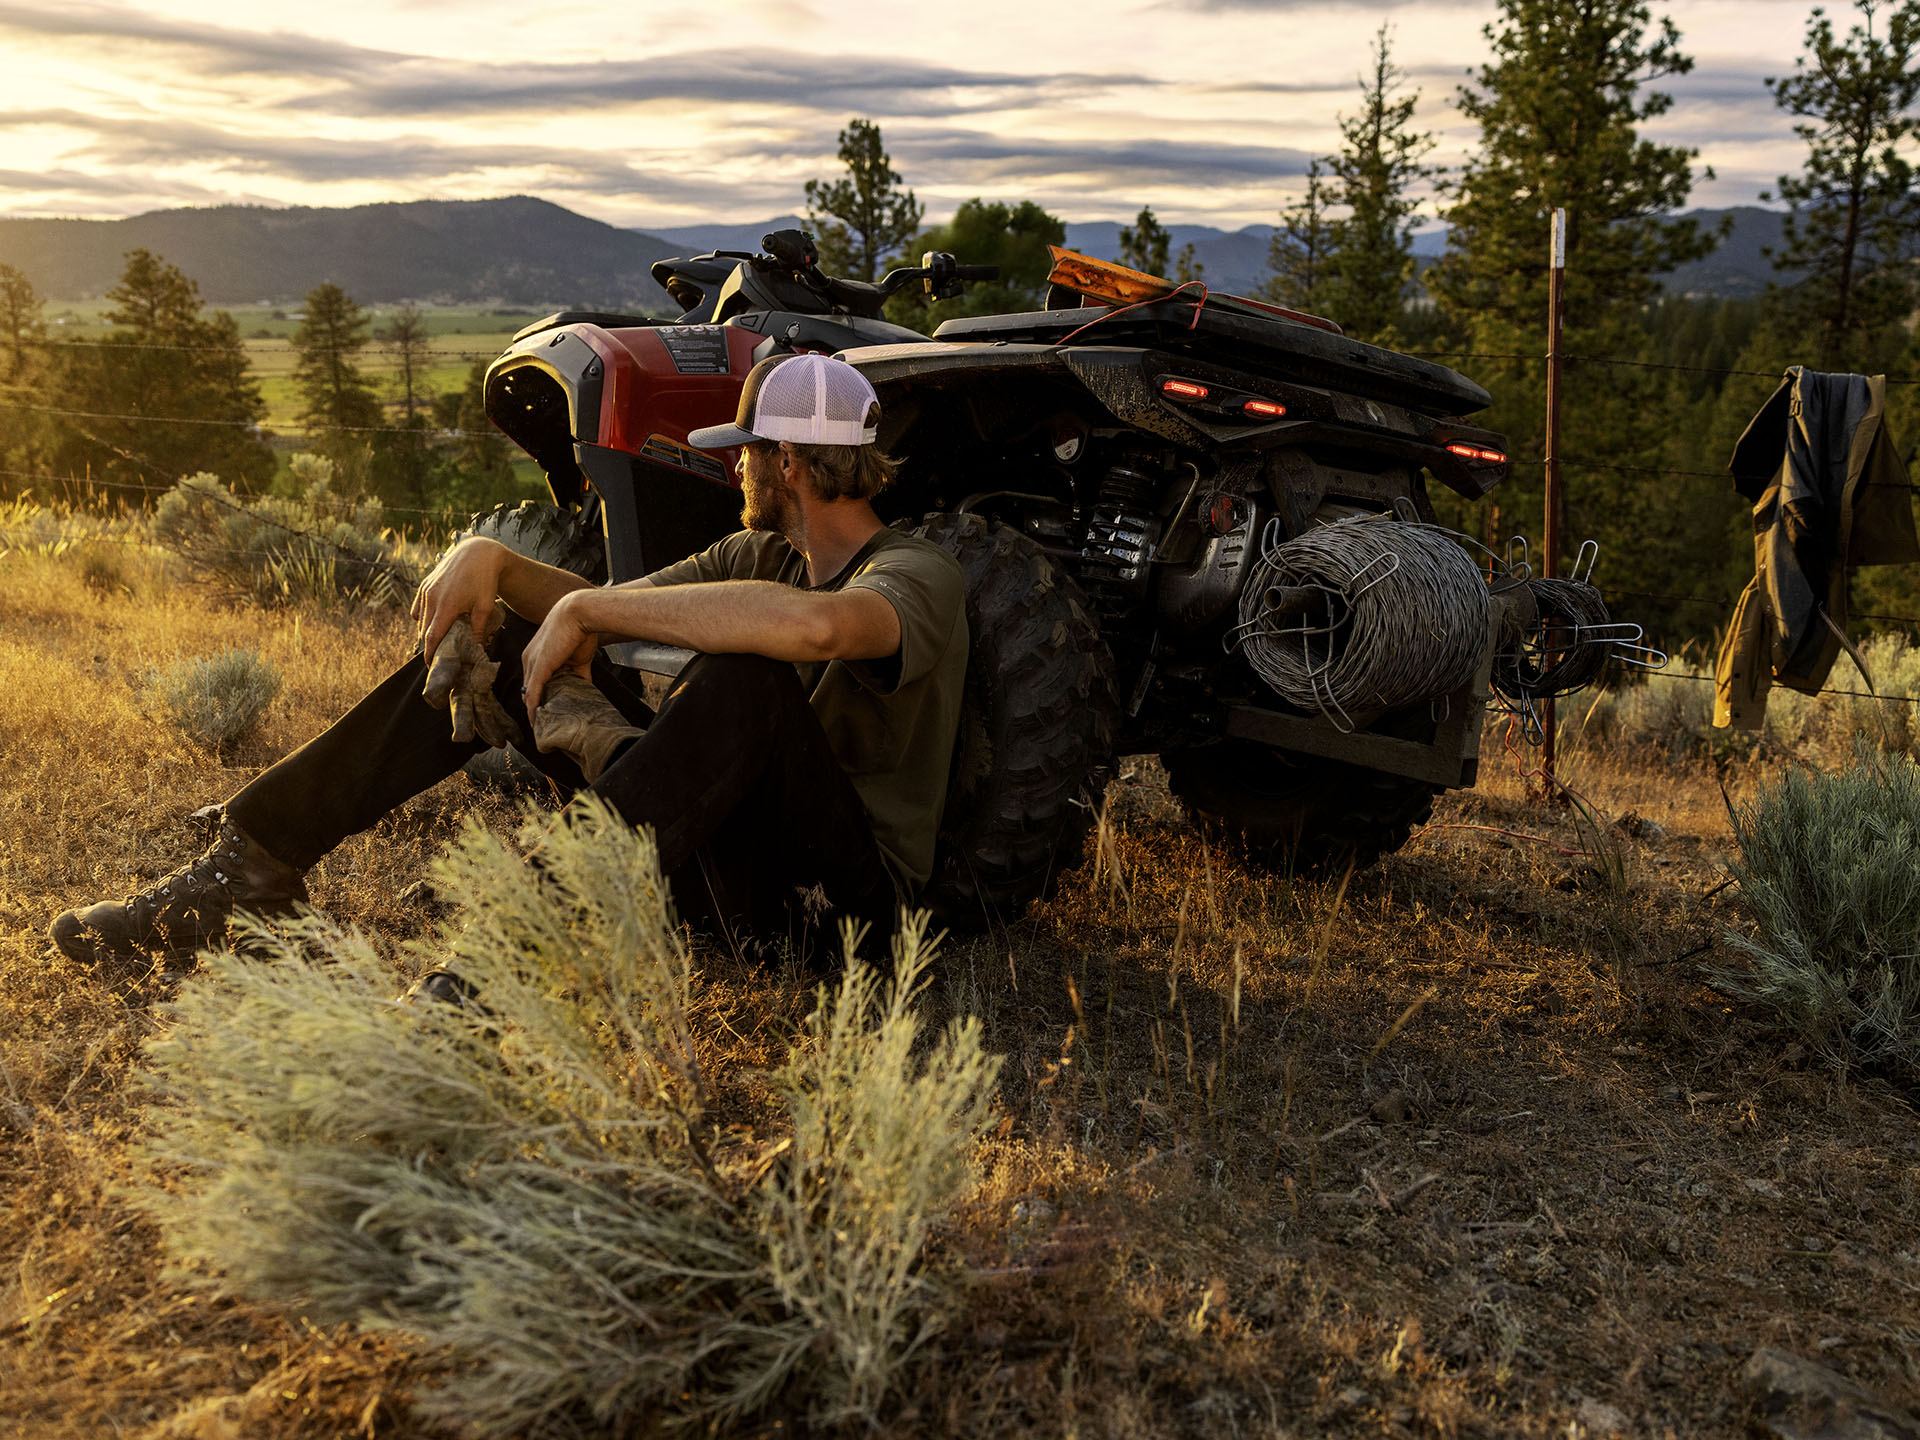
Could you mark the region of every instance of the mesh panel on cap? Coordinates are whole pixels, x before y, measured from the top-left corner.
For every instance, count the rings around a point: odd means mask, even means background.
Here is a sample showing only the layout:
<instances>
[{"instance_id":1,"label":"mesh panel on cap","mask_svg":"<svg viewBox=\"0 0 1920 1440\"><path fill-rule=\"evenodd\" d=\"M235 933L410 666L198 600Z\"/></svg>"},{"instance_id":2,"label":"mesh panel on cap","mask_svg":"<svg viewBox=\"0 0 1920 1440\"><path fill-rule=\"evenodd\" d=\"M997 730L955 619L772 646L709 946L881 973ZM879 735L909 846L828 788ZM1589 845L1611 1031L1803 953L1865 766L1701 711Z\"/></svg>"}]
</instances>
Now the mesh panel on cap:
<instances>
[{"instance_id":1,"label":"mesh panel on cap","mask_svg":"<svg viewBox=\"0 0 1920 1440\"><path fill-rule=\"evenodd\" d=\"M770 368L760 389L751 427L754 433L769 440L848 445L871 443L875 435L865 426L868 412L878 401L867 379L846 363L819 355L798 355Z\"/></svg>"}]
</instances>

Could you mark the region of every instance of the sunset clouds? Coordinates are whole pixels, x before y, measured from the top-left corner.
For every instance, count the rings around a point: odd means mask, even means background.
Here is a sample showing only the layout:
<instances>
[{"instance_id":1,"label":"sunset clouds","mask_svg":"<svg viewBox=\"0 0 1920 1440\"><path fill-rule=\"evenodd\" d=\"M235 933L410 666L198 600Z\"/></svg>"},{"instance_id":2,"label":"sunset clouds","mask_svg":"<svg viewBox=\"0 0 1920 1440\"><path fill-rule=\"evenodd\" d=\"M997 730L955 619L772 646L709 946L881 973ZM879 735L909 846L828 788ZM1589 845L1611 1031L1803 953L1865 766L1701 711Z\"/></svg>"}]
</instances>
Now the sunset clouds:
<instances>
[{"instance_id":1,"label":"sunset clouds","mask_svg":"<svg viewBox=\"0 0 1920 1440\"><path fill-rule=\"evenodd\" d=\"M1036 199L1077 219L1123 216L1150 202L1168 218L1234 226L1268 218L1297 191L1307 159L1333 145L1373 28L1387 18L1445 162L1472 138L1453 105L1454 89L1481 58L1488 5L1373 5L1341 0L1137 0L1090 26L1085 13L999 0L940 7L824 7L774 3L527 6L502 0L345 0L323 7L202 1L161 6L0 0L0 35L10 79L0 110L0 213L114 215L188 203L321 204L534 192L616 224L663 227L792 211L806 178L830 168L836 130L855 113L880 121L898 165L937 217L971 194ZM1760 81L1791 68L1805 12L1800 4L1690 0L1670 7L1699 69L1671 85L1679 103L1656 126L1661 138L1697 146L1718 177L1695 188L1696 203L1744 203L1797 161L1798 146Z\"/></svg>"}]
</instances>

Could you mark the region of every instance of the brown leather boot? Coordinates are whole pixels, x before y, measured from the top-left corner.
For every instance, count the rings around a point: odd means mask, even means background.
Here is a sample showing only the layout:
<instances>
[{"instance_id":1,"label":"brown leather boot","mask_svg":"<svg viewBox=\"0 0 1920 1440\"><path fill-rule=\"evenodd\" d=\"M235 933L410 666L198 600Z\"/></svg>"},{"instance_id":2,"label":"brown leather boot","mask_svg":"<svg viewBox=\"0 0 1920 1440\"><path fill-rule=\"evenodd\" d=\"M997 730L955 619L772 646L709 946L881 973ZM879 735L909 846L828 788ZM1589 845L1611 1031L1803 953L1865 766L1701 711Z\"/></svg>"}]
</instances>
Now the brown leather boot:
<instances>
[{"instance_id":1,"label":"brown leather boot","mask_svg":"<svg viewBox=\"0 0 1920 1440\"><path fill-rule=\"evenodd\" d=\"M48 929L51 940L67 957L84 964L132 960L148 953L170 959L190 954L223 938L236 908L265 916L288 916L308 898L301 871L282 863L222 815L211 843L200 856L121 902L105 901L57 916Z\"/></svg>"}]
</instances>

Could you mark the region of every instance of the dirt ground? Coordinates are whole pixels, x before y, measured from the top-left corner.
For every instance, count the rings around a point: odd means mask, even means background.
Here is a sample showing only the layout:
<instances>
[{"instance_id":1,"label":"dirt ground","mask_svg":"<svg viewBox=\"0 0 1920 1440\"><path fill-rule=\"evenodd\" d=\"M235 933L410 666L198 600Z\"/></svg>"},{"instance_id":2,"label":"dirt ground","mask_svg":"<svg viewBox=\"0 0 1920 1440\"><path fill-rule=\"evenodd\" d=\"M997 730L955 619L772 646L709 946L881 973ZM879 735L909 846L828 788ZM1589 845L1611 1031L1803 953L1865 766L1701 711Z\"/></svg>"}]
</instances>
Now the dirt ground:
<instances>
[{"instance_id":1,"label":"dirt ground","mask_svg":"<svg viewBox=\"0 0 1920 1440\"><path fill-rule=\"evenodd\" d=\"M941 1247L968 1278L960 1306L879 1428L888 1435L1261 1436L1702 1436L1748 1434L1757 1417L1738 1375L1756 1346L1778 1346L1847 1374L1891 1404L1920 1409L1920 1132L1911 1098L1883 1079L1832 1074L1713 989L1712 967L1736 962L1719 937L1743 918L1722 864L1730 841L1720 781L1737 797L1765 776L1575 750L1563 768L1599 820L1527 801L1518 755L1490 728L1481 787L1443 799L1433 824L1377 869L1308 883L1251 870L1175 812L1152 763L1128 765L1088 863L1006 934L951 944L932 1003L980 1012L1005 1063L1001 1122L981 1155L981 1184ZM341 711L404 650L398 617L295 617L224 609L133 556L86 585L76 558L0 557L0 1178L0 1433L25 1438L427 1436L409 1396L433 1362L403 1344L187 1295L163 1275L156 1236L124 1204L139 1048L176 976L116 980L69 967L39 937L53 911L142 883L193 848L182 819ZM400 895L463 814L496 804L456 777L322 863L312 880L315 903L382 936L414 933L421 920ZM153 666L235 645L258 648L289 680L261 738L219 759L172 735L144 693ZM710 956L705 968L727 1000L726 1056L752 1064L808 1005L803 981Z\"/></svg>"}]
</instances>

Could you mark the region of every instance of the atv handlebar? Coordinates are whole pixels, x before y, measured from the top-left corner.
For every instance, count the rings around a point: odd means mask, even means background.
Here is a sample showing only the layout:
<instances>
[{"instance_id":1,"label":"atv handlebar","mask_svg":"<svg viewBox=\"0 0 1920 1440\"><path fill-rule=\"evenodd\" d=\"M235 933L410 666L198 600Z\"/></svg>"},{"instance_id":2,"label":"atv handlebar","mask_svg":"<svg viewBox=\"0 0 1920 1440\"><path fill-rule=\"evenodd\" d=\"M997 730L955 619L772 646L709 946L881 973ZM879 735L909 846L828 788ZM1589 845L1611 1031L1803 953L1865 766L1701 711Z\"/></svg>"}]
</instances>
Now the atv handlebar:
<instances>
[{"instance_id":1,"label":"atv handlebar","mask_svg":"<svg viewBox=\"0 0 1920 1440\"><path fill-rule=\"evenodd\" d=\"M919 266L892 268L874 285L828 277L819 267L817 246L812 236L800 230L782 230L763 236L763 254L750 258L756 270L784 272L823 294L836 287L844 291L860 291L886 298L916 282L922 282L928 299L941 300L956 297L967 283L986 282L999 279L1000 267L989 265L958 265L951 253L935 251L924 252Z\"/></svg>"},{"instance_id":2,"label":"atv handlebar","mask_svg":"<svg viewBox=\"0 0 1920 1440\"><path fill-rule=\"evenodd\" d=\"M899 267L891 270L880 280L880 289L888 296L918 280L923 283L926 295L931 300L942 300L957 297L966 283L997 280L1000 272L996 265L958 265L950 253L930 251L923 254L921 265L916 267Z\"/></svg>"}]
</instances>

